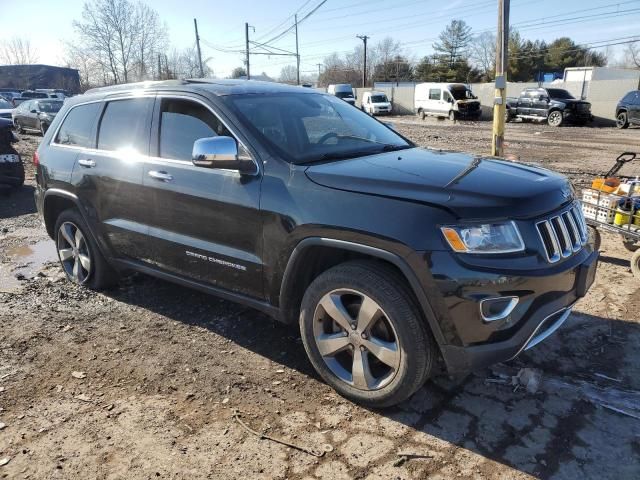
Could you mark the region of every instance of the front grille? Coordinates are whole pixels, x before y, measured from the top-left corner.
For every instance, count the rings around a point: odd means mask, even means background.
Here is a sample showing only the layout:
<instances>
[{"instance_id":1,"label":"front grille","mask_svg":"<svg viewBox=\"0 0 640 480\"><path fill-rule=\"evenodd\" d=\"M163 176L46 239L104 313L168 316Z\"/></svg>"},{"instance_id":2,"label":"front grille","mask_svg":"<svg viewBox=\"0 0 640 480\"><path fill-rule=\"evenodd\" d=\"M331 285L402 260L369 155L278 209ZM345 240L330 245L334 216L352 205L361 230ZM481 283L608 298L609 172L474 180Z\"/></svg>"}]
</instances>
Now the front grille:
<instances>
[{"instance_id":1,"label":"front grille","mask_svg":"<svg viewBox=\"0 0 640 480\"><path fill-rule=\"evenodd\" d=\"M536 226L545 251L546 257L549 263L555 263L580 251L587 241L588 237L586 222L584 218L579 204L575 203L568 209L558 214L537 223Z\"/></svg>"}]
</instances>

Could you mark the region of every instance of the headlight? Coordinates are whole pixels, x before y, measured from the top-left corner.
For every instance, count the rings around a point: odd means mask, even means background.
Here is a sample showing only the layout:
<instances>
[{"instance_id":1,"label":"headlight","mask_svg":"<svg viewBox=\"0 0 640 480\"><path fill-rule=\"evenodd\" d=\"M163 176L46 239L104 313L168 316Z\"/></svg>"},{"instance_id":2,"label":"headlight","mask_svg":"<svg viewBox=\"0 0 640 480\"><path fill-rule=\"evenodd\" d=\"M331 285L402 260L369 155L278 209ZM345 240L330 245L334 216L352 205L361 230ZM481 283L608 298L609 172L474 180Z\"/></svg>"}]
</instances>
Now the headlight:
<instances>
[{"instance_id":1,"label":"headlight","mask_svg":"<svg viewBox=\"0 0 640 480\"><path fill-rule=\"evenodd\" d=\"M525 249L524 243L516 225L512 222L483 224L441 227L441 229L447 242L453 250L460 253L483 254L493 254L519 252Z\"/></svg>"}]
</instances>

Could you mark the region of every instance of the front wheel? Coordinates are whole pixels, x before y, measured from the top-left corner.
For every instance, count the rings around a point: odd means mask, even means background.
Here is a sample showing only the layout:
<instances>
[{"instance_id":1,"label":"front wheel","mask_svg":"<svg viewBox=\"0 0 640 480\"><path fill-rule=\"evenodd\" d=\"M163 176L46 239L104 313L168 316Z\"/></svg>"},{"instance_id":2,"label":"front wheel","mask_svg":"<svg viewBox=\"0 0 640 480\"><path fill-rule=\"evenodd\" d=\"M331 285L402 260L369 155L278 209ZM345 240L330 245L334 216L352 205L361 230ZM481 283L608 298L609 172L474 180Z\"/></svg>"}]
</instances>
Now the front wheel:
<instances>
[{"instance_id":1,"label":"front wheel","mask_svg":"<svg viewBox=\"0 0 640 480\"><path fill-rule=\"evenodd\" d=\"M625 249L631 252L635 252L639 250L640 250L640 244L637 242L633 240L623 240L623 245Z\"/></svg>"},{"instance_id":2,"label":"front wheel","mask_svg":"<svg viewBox=\"0 0 640 480\"><path fill-rule=\"evenodd\" d=\"M621 129L625 129L629 127L628 117L627 112L623 111L620 111L616 117L616 124L617 128Z\"/></svg>"},{"instance_id":3,"label":"front wheel","mask_svg":"<svg viewBox=\"0 0 640 480\"><path fill-rule=\"evenodd\" d=\"M507 123L511 122L512 118L510 113L508 108L507 110L506 108L505 113L505 123Z\"/></svg>"},{"instance_id":4,"label":"front wheel","mask_svg":"<svg viewBox=\"0 0 640 480\"><path fill-rule=\"evenodd\" d=\"M554 127L559 127L563 124L563 120L564 121L562 112L558 110L553 110L555 111L550 112L547 121L548 125Z\"/></svg>"},{"instance_id":5,"label":"front wheel","mask_svg":"<svg viewBox=\"0 0 640 480\"><path fill-rule=\"evenodd\" d=\"M15 126L18 133L20 134L24 134L25 132L20 121L16 120L14 123Z\"/></svg>"},{"instance_id":6,"label":"front wheel","mask_svg":"<svg viewBox=\"0 0 640 480\"><path fill-rule=\"evenodd\" d=\"M420 315L410 294L394 271L372 262L355 261L338 265L323 273L310 284L302 300L300 322L303 343L312 365L325 381L340 394L353 401L374 408L389 407L406 399L421 387L430 374L435 356L435 344Z\"/></svg>"},{"instance_id":7,"label":"front wheel","mask_svg":"<svg viewBox=\"0 0 640 480\"><path fill-rule=\"evenodd\" d=\"M43 137L45 135L48 128L48 126L46 123L40 122L40 131Z\"/></svg>"},{"instance_id":8,"label":"front wheel","mask_svg":"<svg viewBox=\"0 0 640 480\"><path fill-rule=\"evenodd\" d=\"M420 119L424 121L426 117L426 114L424 110L420 110L418 113L418 115L420 118Z\"/></svg>"},{"instance_id":9,"label":"front wheel","mask_svg":"<svg viewBox=\"0 0 640 480\"><path fill-rule=\"evenodd\" d=\"M449 113L448 117L451 122L452 120L452 122L456 120L456 115L455 111L451 110Z\"/></svg>"},{"instance_id":10,"label":"front wheel","mask_svg":"<svg viewBox=\"0 0 640 480\"><path fill-rule=\"evenodd\" d=\"M87 226L79 212L73 208L61 213L56 222L55 229L55 242L59 260L65 274L71 282L96 290L105 289L117 282L117 274L102 255L91 235Z\"/></svg>"}]
</instances>

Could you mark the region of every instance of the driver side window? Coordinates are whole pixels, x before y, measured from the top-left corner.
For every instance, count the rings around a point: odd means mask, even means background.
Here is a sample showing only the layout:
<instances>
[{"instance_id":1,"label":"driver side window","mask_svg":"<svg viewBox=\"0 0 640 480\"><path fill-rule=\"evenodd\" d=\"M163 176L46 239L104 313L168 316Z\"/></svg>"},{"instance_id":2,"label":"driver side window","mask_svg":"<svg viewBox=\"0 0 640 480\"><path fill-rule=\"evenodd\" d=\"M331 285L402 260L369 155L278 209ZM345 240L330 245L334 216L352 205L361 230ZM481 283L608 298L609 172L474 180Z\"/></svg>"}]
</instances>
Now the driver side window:
<instances>
[{"instance_id":1,"label":"driver side window","mask_svg":"<svg viewBox=\"0 0 640 480\"><path fill-rule=\"evenodd\" d=\"M163 98L161 103L160 118L159 147L159 157L164 158L187 161L191 160L194 142L198 139L219 136L233 136L224 125L212 112L202 105L193 101L182 99Z\"/></svg>"}]
</instances>

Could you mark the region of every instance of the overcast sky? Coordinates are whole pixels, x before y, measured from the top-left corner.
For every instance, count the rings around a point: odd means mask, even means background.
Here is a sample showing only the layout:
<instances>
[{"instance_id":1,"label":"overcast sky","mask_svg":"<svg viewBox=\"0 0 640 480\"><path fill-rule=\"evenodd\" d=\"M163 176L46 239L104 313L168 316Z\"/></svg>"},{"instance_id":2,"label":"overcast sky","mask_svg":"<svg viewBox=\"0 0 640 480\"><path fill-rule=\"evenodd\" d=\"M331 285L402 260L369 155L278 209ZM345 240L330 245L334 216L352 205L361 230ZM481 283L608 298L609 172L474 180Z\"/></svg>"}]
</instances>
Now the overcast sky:
<instances>
[{"instance_id":1,"label":"overcast sky","mask_svg":"<svg viewBox=\"0 0 640 480\"><path fill-rule=\"evenodd\" d=\"M431 45L438 34L452 18L463 19L477 32L495 31L497 0L328 0L317 12L299 26L301 70L310 73L317 72L317 65L328 53L349 51L358 43L357 34L370 35L372 44L388 35L402 42L407 55L416 59L432 52ZM262 41L269 39L292 24L292 15L298 10L303 17L319 0L281 0L277 1L241 0L148 0L148 4L158 12L167 25L173 47L184 48L194 44L193 17L198 18L203 54L216 76L227 77L233 68L242 65L243 55L235 50L244 50L244 22L248 22L256 28L250 32L253 40ZM579 43L604 42L640 34L640 1L584 0L511 0L511 24L519 30L524 38L551 40L560 36L569 36ZM84 0L31 0L27 3L10 0L2 0L2 17L12 21L2 22L0 38L5 39L15 35L28 37L39 53L40 64L64 65L64 41L73 40L72 20L80 18ZM251 73L265 72L276 78L284 65L295 64L294 58L256 56L251 58ZM295 37L291 32L274 45L286 50L295 50ZM612 47L612 53L619 54L623 47Z\"/></svg>"}]
</instances>

